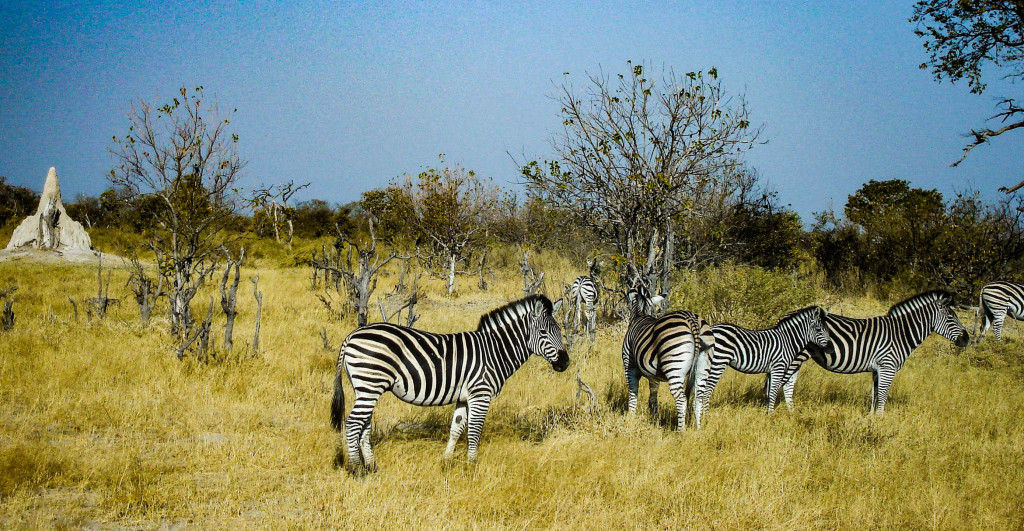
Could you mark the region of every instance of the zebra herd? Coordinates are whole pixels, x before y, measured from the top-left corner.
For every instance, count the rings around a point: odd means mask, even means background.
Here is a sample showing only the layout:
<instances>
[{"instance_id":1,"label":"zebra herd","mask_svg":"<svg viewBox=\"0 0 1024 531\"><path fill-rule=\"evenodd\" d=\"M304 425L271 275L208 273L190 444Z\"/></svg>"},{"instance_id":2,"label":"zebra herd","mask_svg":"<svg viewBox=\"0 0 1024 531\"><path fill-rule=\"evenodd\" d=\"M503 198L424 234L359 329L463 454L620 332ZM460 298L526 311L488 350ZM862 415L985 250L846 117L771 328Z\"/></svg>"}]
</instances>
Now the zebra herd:
<instances>
[{"instance_id":1,"label":"zebra herd","mask_svg":"<svg viewBox=\"0 0 1024 531\"><path fill-rule=\"evenodd\" d=\"M928 335L935 332L962 348L969 344L969 336L953 309L953 295L940 289L919 294L893 305L885 315L862 320L833 314L816 305L787 313L770 329L752 330L726 323L712 325L691 311L675 311L656 318L654 311L663 298L651 295L643 285L635 285L626 294L629 319L621 353L628 393L628 412L635 415L640 377L649 380L649 410L656 413L658 385L666 381L676 404L678 430L685 429L688 407L692 401L694 421L698 429L714 389L727 366L748 374L766 374L765 401L768 412L774 408L780 388L788 407L793 408L793 393L800 366L809 358L828 371L844 374L871 372L873 376L871 413L882 415L893 376ZM407 403L426 406L455 405L445 456L451 458L458 440L466 433L468 462L476 459L482 427L490 404L509 378L533 353L547 360L558 373L567 369L569 359L555 314L563 304L563 298L553 302L543 295L531 295L483 315L475 331L447 334L436 334L388 323L376 323L355 329L345 340L338 355L330 422L338 432L344 427L349 471L360 473L376 469L369 436L372 413L380 397L389 391ZM1024 285L996 281L982 289L979 311L983 320L980 337L991 327L1000 340L1005 316L1024 321ZM567 291L576 307L587 312L587 331L593 336L597 292L592 274L577 279ZM347 372L355 397L349 416L345 418L343 384Z\"/></svg>"}]
</instances>

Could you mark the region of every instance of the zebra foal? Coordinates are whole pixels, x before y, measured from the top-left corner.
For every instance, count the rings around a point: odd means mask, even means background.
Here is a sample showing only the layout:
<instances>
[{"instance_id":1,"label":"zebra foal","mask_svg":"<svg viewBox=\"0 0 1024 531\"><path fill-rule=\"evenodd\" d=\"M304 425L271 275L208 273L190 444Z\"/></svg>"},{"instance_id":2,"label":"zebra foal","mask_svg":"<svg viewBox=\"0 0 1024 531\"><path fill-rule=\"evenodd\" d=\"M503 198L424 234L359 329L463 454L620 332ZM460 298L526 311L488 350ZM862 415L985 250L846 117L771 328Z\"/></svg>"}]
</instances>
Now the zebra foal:
<instances>
[{"instance_id":1,"label":"zebra foal","mask_svg":"<svg viewBox=\"0 0 1024 531\"><path fill-rule=\"evenodd\" d=\"M987 285L982 289L980 297L979 311L981 318L980 329L975 342L980 342L985 333L991 328L997 339L1002 341L1002 327L1007 316L1017 320L1024 320L1024 285L1003 281L997 281Z\"/></svg>"},{"instance_id":2,"label":"zebra foal","mask_svg":"<svg viewBox=\"0 0 1024 531\"><path fill-rule=\"evenodd\" d=\"M640 376L648 380L650 393L648 407L652 416L657 413L657 398L660 382L667 381L676 403L677 429L684 430L689 396L692 388L695 359L699 352L708 348L713 342L710 324L692 312L677 311L658 318L652 316L653 307L662 301L662 296L651 297L647 289L642 286L636 286L627 293L630 318L622 349L622 359L628 391L628 410L631 415L636 413ZM695 412L695 426L700 427L700 413Z\"/></svg>"},{"instance_id":3,"label":"zebra foal","mask_svg":"<svg viewBox=\"0 0 1024 531\"><path fill-rule=\"evenodd\" d=\"M575 327L577 331L582 325L582 317L585 311L586 323L585 331L590 339L594 339L596 332L596 307L599 297L598 275L600 263L596 260L588 261L589 271L588 275L577 277L568 288L568 296L574 306L575 314Z\"/></svg>"},{"instance_id":4,"label":"zebra foal","mask_svg":"<svg viewBox=\"0 0 1024 531\"><path fill-rule=\"evenodd\" d=\"M791 312L780 319L774 327L762 330L751 330L731 324L717 324L710 327L715 341L706 359L702 359L696 373L696 387L695 408L698 414L707 408L710 397L727 367L749 374L766 374L765 391L766 407L769 412L774 409L779 389L784 383L783 379L790 364L799 352L809 345L824 347L828 345L829 339L824 322L828 312L818 306L812 306ZM795 381L795 372L784 390L787 406L792 409L792 385Z\"/></svg>"},{"instance_id":5,"label":"zebra foal","mask_svg":"<svg viewBox=\"0 0 1024 531\"><path fill-rule=\"evenodd\" d=\"M492 400L500 391L509 377L534 353L542 357L559 373L570 365L560 329L553 315L562 303L561 299L553 303L543 295L533 295L498 308L481 317L477 331L448 334L436 334L387 323L377 323L358 328L347 337L339 351L331 410L331 423L334 430L341 431L344 412L343 374L347 371L355 396L352 410L344 421L349 470L354 473L374 471L376 467L369 439L371 419L375 405L381 396L388 391L407 403L428 406L456 404L444 457L451 458L457 442L467 428L468 462L475 462L484 420Z\"/></svg>"},{"instance_id":6,"label":"zebra foal","mask_svg":"<svg viewBox=\"0 0 1024 531\"><path fill-rule=\"evenodd\" d=\"M904 364L911 353L934 331L960 347L965 347L969 342L969 335L950 305L954 299L951 293L940 290L935 290L913 296L892 306L886 315L865 319L859 319L830 314L825 319L830 341L829 348L812 345L798 354L787 370L786 379L794 377L804 361L811 358L827 371L844 374L871 372L873 376L871 403L871 414L883 415L890 387L896 373Z\"/></svg>"}]
</instances>

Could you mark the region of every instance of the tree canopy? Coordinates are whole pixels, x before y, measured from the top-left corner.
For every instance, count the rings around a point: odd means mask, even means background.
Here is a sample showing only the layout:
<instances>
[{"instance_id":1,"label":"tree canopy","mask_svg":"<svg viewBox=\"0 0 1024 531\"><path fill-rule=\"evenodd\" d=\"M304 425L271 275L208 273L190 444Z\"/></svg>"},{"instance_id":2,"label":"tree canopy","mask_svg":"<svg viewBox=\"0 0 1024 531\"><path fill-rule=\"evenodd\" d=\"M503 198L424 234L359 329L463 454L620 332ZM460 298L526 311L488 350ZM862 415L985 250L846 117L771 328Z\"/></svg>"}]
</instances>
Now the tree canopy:
<instances>
[{"instance_id":1,"label":"tree canopy","mask_svg":"<svg viewBox=\"0 0 1024 531\"><path fill-rule=\"evenodd\" d=\"M1019 0L919 0L915 5L911 22L916 23L915 34L925 39L924 47L929 56L928 60L919 66L923 69L930 69L938 82L944 79L954 82L966 79L972 93L981 94L987 89L984 72L989 66L1001 72L1001 77L1013 80L1024 76L1024 4ZM972 140L963 150L963 155L953 166L960 164L974 148L1001 134L1024 127L1024 110L1014 97L1002 96L998 113L989 119L1002 124L996 128L975 129L970 132ZM1012 192L1024 186L1023 181L1003 191Z\"/></svg>"}]
</instances>

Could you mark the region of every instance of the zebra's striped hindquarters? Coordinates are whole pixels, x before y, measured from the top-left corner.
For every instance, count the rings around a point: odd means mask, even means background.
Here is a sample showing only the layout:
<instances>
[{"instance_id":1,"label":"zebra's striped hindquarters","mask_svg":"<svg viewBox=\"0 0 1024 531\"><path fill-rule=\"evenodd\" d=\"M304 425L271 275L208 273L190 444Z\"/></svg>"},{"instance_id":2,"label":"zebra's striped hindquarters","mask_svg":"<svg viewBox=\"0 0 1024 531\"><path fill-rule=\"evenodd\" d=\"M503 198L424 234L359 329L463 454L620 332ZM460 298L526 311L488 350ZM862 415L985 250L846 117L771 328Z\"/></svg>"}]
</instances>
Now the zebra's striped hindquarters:
<instances>
[{"instance_id":1,"label":"zebra's striped hindquarters","mask_svg":"<svg viewBox=\"0 0 1024 531\"><path fill-rule=\"evenodd\" d=\"M997 339L1002 341L1002 330L1005 319L1008 316L1018 320L1024 320L1024 285L1005 281L997 281L986 285L981 292L978 312L980 316L980 329L975 341L979 342L984 334L991 328Z\"/></svg>"},{"instance_id":2,"label":"zebra's striped hindquarters","mask_svg":"<svg viewBox=\"0 0 1024 531\"><path fill-rule=\"evenodd\" d=\"M651 297L647 289L639 285L626 294L630 310L630 319L623 343L622 358L628 394L628 411L635 415L640 377L648 380L650 393L648 406L652 416L657 413L657 395L660 382L667 381L676 404L678 430L684 429L697 355L705 343L711 341L709 324L692 312L677 311L656 319L650 315L654 306L661 301L661 297ZM695 420L699 428L699 416L695 415Z\"/></svg>"}]
</instances>

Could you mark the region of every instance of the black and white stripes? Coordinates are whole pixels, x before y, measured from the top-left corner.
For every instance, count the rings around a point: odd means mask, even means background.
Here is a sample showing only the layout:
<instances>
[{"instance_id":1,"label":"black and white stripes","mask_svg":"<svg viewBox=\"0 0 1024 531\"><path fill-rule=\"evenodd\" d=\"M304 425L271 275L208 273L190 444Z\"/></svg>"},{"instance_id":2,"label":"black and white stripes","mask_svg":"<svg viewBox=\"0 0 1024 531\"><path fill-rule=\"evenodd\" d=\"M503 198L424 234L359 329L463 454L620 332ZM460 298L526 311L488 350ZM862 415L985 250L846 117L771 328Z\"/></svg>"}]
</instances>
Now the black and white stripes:
<instances>
[{"instance_id":1,"label":"black and white stripes","mask_svg":"<svg viewBox=\"0 0 1024 531\"><path fill-rule=\"evenodd\" d=\"M827 346L829 339L824 322L827 312L816 305L791 312L778 321L774 327L763 330L751 330L731 324L718 324L711 327L714 338L713 348L708 351L710 355L707 370L700 370L697 376L695 406L699 412L703 410L727 366L748 374L758 374L767 373L765 387L767 411L771 411L775 406L777 395L787 369L798 353L810 344L823 348ZM792 407L792 384L787 384L785 395L788 406ZM795 375L789 379L795 382Z\"/></svg>"},{"instance_id":2,"label":"black and white stripes","mask_svg":"<svg viewBox=\"0 0 1024 531\"><path fill-rule=\"evenodd\" d=\"M886 315L865 319L858 319L829 314L825 319L831 345L825 349L814 345L799 353L788 369L785 378L793 377L806 359L812 358L822 367L832 372L847 374L869 372L873 374L871 413L883 414L890 386L895 374L904 364L912 351L918 347L932 331L962 347L969 343L969 335L951 307L952 295L946 291L937 290L920 294L892 306Z\"/></svg>"},{"instance_id":3,"label":"black and white stripes","mask_svg":"<svg viewBox=\"0 0 1024 531\"><path fill-rule=\"evenodd\" d=\"M598 277L600 264L596 259L588 262L590 269L589 274L575 279L568 289L568 297L572 304L575 312L575 326L578 330L581 326L581 320L585 311L586 321L585 331L592 340L595 336L596 322L596 307L599 297L599 290Z\"/></svg>"},{"instance_id":4,"label":"black and white stripes","mask_svg":"<svg viewBox=\"0 0 1024 531\"><path fill-rule=\"evenodd\" d=\"M371 418L375 405L383 393L390 391L406 403L429 406L456 404L445 456L451 457L457 442L468 426L468 461L475 461L483 423L492 399L499 393L507 379L534 353L550 362L555 371L564 371L569 363L559 327L553 315L562 301L552 303L544 296L534 295L509 304L482 316L477 331L448 334L436 334L387 323L378 323L358 328L347 337L338 356L331 414L332 426L340 432L344 413L343 371L347 371L356 397L352 409L345 422L348 468L354 472L376 469L369 438Z\"/></svg>"},{"instance_id":5,"label":"black and white stripes","mask_svg":"<svg viewBox=\"0 0 1024 531\"><path fill-rule=\"evenodd\" d=\"M980 341L983 335L991 328L997 339L1002 341L1002 327L1007 316L1017 320L1024 320L1024 285L1003 281L997 281L987 285L981 290L979 310L981 325L976 341Z\"/></svg>"},{"instance_id":6,"label":"black and white stripes","mask_svg":"<svg viewBox=\"0 0 1024 531\"><path fill-rule=\"evenodd\" d=\"M709 347L712 341L709 324L691 312L674 312L659 318L651 316L653 308L663 299L659 296L652 297L644 286L636 286L627 293L630 318L622 349L622 359L628 391L628 412L635 414L640 376L648 380L650 389L649 406L652 416L657 410L657 398L659 383L666 380L676 403L678 430L684 430L689 392L692 387L694 363L698 352ZM694 416L698 429L700 425L700 416Z\"/></svg>"}]
</instances>

